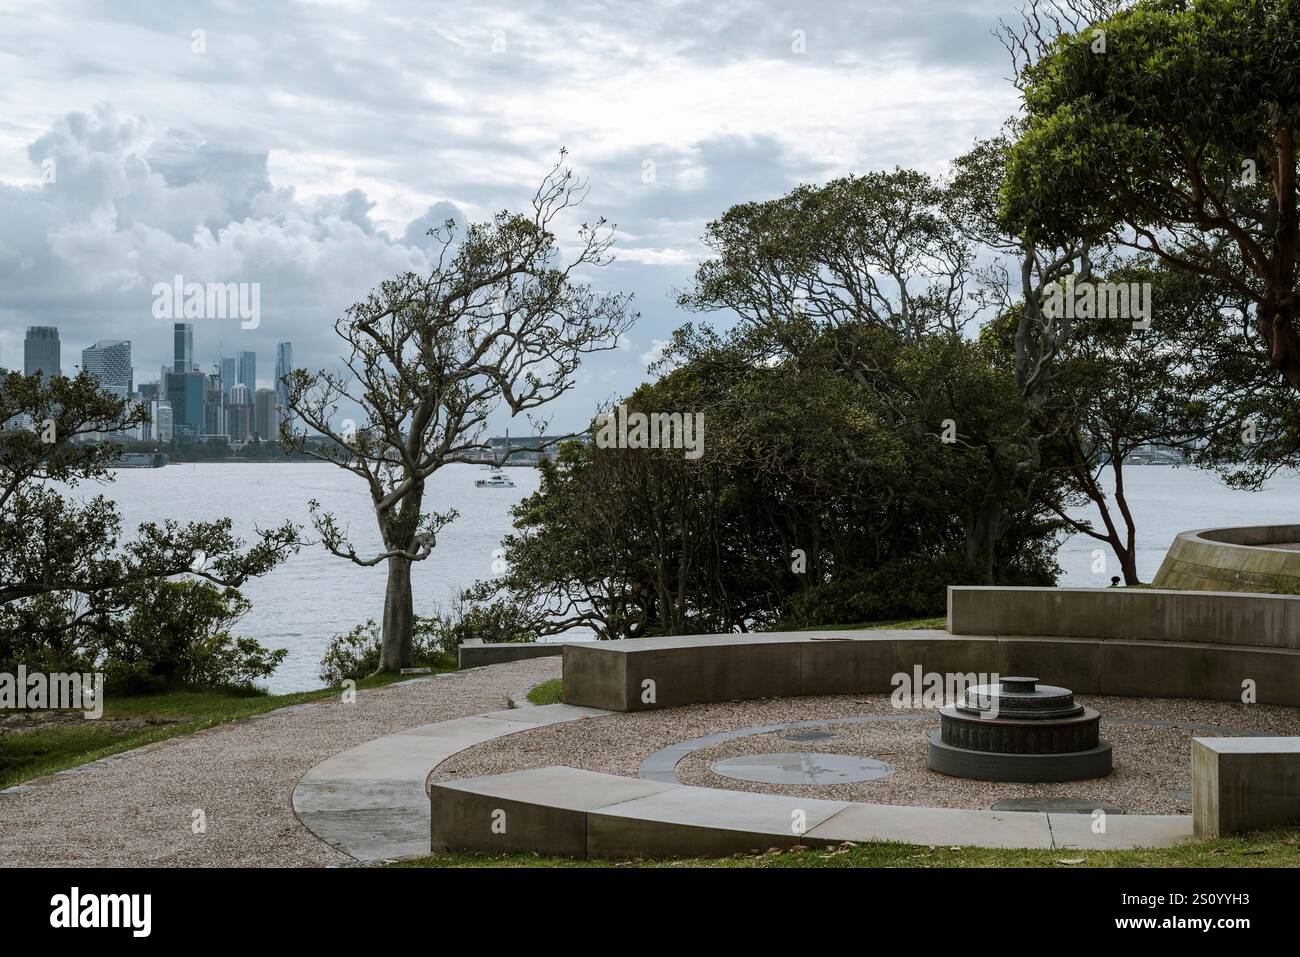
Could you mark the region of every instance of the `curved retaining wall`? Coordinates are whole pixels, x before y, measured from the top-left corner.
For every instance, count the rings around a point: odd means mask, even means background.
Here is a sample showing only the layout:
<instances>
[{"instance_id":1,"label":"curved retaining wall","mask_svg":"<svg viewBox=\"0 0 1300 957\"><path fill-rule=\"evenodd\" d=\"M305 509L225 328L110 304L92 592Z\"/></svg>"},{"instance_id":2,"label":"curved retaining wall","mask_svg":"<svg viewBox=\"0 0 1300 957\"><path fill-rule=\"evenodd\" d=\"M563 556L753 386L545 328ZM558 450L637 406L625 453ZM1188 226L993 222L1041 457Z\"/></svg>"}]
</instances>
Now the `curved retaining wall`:
<instances>
[{"instance_id":1,"label":"curved retaining wall","mask_svg":"<svg viewBox=\"0 0 1300 957\"><path fill-rule=\"evenodd\" d=\"M1205 529L1185 532L1176 537L1153 581L1156 588L1199 590L1300 594L1300 550L1269 547L1300 542L1300 524Z\"/></svg>"},{"instance_id":2,"label":"curved retaining wall","mask_svg":"<svg viewBox=\"0 0 1300 957\"><path fill-rule=\"evenodd\" d=\"M1102 589L969 588L949 588L949 631L913 630L779 633L669 637L566 645L564 651L564 699L567 703L618 711L645 710L719 701L807 695L892 692L895 674L1030 674L1085 694L1241 700L1244 682L1253 681L1257 702L1300 707L1300 597Z\"/></svg>"}]
</instances>

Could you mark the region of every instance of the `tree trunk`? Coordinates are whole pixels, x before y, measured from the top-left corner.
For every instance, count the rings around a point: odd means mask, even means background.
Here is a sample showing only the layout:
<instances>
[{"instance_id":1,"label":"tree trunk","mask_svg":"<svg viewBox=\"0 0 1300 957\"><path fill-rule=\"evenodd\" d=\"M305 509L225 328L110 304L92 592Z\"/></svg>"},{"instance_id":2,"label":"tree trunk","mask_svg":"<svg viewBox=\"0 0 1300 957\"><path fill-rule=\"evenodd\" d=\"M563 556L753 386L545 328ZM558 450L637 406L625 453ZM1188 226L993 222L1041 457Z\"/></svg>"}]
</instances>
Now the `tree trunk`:
<instances>
[{"instance_id":1,"label":"tree trunk","mask_svg":"<svg viewBox=\"0 0 1300 957\"><path fill-rule=\"evenodd\" d=\"M378 670L382 672L395 672L412 665L413 601L411 579L411 563L407 558L393 557L388 559L388 578L385 595L380 662Z\"/></svg>"}]
</instances>

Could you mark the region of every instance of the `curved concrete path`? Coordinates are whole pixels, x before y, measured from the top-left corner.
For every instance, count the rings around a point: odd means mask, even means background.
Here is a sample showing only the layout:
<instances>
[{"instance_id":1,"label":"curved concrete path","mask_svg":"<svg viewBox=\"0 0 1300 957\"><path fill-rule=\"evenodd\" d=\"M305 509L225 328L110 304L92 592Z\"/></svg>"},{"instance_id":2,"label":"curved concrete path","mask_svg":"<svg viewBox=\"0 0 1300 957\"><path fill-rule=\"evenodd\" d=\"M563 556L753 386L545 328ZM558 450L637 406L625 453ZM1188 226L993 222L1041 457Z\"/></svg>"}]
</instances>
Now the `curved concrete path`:
<instances>
[{"instance_id":1,"label":"curved concrete path","mask_svg":"<svg viewBox=\"0 0 1300 957\"><path fill-rule=\"evenodd\" d=\"M435 766L461 750L510 733L610 713L596 709L557 704L497 711L419 726L365 742L332 757L310 769L293 790L293 809L301 823L320 839L359 862L372 862L428 854L430 846L430 806L425 784Z\"/></svg>"}]
</instances>

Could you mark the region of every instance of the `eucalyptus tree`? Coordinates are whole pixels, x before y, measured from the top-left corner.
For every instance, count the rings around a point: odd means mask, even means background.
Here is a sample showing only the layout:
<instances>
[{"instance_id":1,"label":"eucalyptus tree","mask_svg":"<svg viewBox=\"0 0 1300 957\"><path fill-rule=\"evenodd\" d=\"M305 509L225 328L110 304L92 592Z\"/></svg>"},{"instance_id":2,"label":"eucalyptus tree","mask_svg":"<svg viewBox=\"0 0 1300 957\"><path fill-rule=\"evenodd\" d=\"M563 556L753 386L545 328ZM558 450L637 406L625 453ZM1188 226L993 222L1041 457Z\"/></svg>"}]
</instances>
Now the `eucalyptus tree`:
<instances>
[{"instance_id":1,"label":"eucalyptus tree","mask_svg":"<svg viewBox=\"0 0 1300 957\"><path fill-rule=\"evenodd\" d=\"M428 274L406 273L384 282L336 321L334 329L344 344L343 371L294 371L287 376L289 416L282 430L283 443L355 474L365 484L374 512L382 547L368 552L355 544L336 516L311 502L313 522L327 551L360 566L387 565L380 671L393 671L410 664L413 617L412 565L430 556L438 531L457 516L454 509L433 510L428 500L428 480L445 464L478 460L489 418L498 408L526 416L572 389L582 355L614 348L635 319L628 295L595 292L583 274L612 260L612 228L602 219L578 225L574 247L564 255L553 230L585 198L588 186L565 167L563 154L533 195L528 213L499 212L490 221L468 226L461 235L452 221L431 232L436 248ZM337 424L339 409L359 408L361 422ZM313 433L327 442L308 442ZM533 422L539 435L546 424Z\"/></svg>"}]
</instances>

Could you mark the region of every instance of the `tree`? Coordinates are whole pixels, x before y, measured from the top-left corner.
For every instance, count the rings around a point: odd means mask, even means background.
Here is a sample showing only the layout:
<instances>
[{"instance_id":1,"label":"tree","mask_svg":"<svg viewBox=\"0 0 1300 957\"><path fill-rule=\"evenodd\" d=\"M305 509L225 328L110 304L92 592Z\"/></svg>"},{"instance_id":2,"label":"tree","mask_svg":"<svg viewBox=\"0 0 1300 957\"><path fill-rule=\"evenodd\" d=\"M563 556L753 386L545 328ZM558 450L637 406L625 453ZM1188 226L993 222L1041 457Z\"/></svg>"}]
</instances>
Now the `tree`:
<instances>
[{"instance_id":1,"label":"tree","mask_svg":"<svg viewBox=\"0 0 1300 957\"><path fill-rule=\"evenodd\" d=\"M976 243L968 231L973 212L958 194L913 171L899 170L837 179L823 186L801 186L777 200L737 205L709 225L705 240L715 256L698 267L693 288L679 296L679 304L697 311L731 310L764 334L772 358L791 357L804 364L814 350L832 349L834 367L870 397L866 404L890 427L911 435L915 460L961 477L955 485L935 481L929 507L961 514L966 536L966 571L990 582L1003 562L1001 538L1020 520L1022 507L1043 508L1055 479L1042 478L1038 452L1046 422L990 361L961 337L980 305L968 294L976 276ZM978 472L984 479L957 491L961 481Z\"/></svg>"},{"instance_id":2,"label":"tree","mask_svg":"<svg viewBox=\"0 0 1300 957\"><path fill-rule=\"evenodd\" d=\"M387 565L380 671L395 671L410 664L413 615L411 565L430 556L438 531L455 518L455 510L437 512L425 508L426 484L447 463L471 461L470 452L484 447L483 433L490 415L502 405L513 415L529 413L569 391L583 354L614 348L636 317L629 310L629 296L596 293L576 275L611 260L612 230L603 219L578 227L576 252L563 260L553 230L554 222L584 199L588 188L563 166L563 153L533 196L530 214L499 213L489 222L470 226L459 239L453 222L431 232L439 246L429 275L404 274L384 283L334 324L345 346L346 373L294 371L286 379L290 411L281 436L286 446L331 462L365 481L373 505L383 548L374 554L360 554L334 516L311 502L314 523L327 550L360 566ZM334 423L341 402L359 407L363 421L354 430ZM334 442L321 447L306 442L311 431ZM306 427L294 431L294 416ZM539 435L545 424L533 423Z\"/></svg>"},{"instance_id":3,"label":"tree","mask_svg":"<svg viewBox=\"0 0 1300 957\"><path fill-rule=\"evenodd\" d=\"M7 373L0 384L0 423L8 423L0 435L0 639L38 648L76 640L67 633L88 618L120 611L130 604L134 589L159 580L187 574L231 589L274 568L298 547L298 531L292 523L260 533L250 549L232 535L230 519L181 525L175 522L141 524L134 540L120 545L121 521L112 503L99 495L82 504L65 497L56 486L75 487L84 481L111 482L111 467L121 452L111 437L145 419L145 411L123 398L101 391L97 379L84 371L75 378Z\"/></svg>"},{"instance_id":4,"label":"tree","mask_svg":"<svg viewBox=\"0 0 1300 957\"><path fill-rule=\"evenodd\" d=\"M1297 216L1297 124L1300 120L1300 4L1293 0L1144 0L1055 39L1038 60L1022 62L1019 80L1025 99L1025 124L1011 152L1002 198L1003 219L1012 232L1034 242L1060 243L1076 235L1155 255L1164 263L1224 283L1253 313L1253 333L1244 345L1263 364L1279 371L1293 389L1300 389L1300 331L1297 327L1297 253L1300 246L1300 220Z\"/></svg>"}]
</instances>

